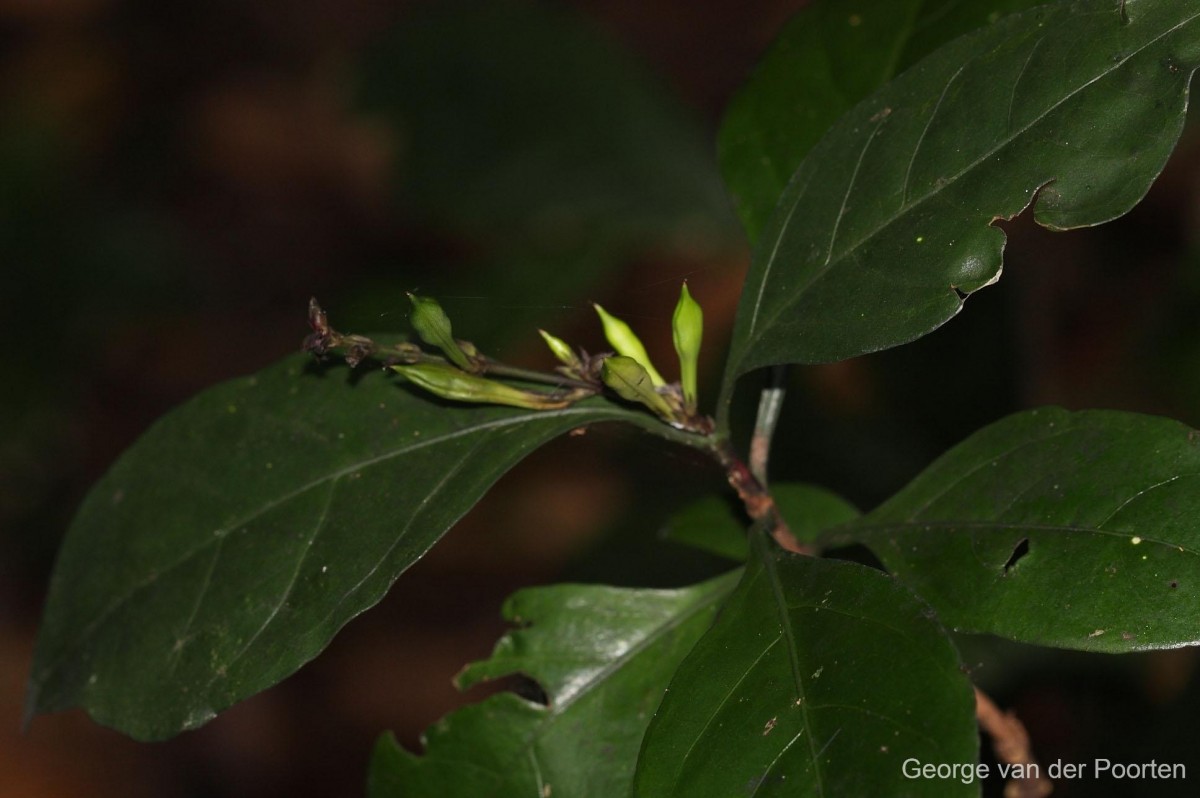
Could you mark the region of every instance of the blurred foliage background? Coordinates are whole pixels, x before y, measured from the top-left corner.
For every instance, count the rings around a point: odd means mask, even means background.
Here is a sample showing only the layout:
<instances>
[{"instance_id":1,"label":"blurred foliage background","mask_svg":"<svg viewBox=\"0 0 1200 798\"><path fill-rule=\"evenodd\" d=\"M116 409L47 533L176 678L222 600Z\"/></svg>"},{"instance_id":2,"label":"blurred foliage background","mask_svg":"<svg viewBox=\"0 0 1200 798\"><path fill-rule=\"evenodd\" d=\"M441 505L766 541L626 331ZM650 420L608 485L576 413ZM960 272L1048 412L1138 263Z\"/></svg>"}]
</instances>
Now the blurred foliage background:
<instances>
[{"instance_id":1,"label":"blurred foliage background","mask_svg":"<svg viewBox=\"0 0 1200 798\"><path fill-rule=\"evenodd\" d=\"M19 733L24 681L53 554L88 486L160 413L215 382L252 371L299 347L308 296L317 295L339 329L377 333L405 328L407 289L439 297L461 335L505 360L547 366L538 326L594 351L603 348L589 299L634 323L661 365L673 362L668 320L683 277L707 311L705 372L712 390L749 254L720 186L713 141L721 110L782 23L804 0L705 0L434 3L308 0L183 4L125 0L0 0L0 331L6 344L0 409L0 791L6 796L360 796L371 743L384 728L415 746L421 729L464 700L449 683L464 662L485 656L500 633L499 604L515 587L564 579L661 586L690 582L727 566L659 539L664 519L690 499L723 487L713 466L631 432L603 427L554 443L518 467L374 610L348 626L321 658L282 685L240 705L202 729L162 745L137 745L73 712L39 719ZM1200 426L1200 146L1194 124L1148 200L1119 223L1060 236L1014 221L1004 277L941 331L911 346L839 364L796 369L774 454L775 478L817 481L868 509L973 429L1019 408L1048 404L1160 412ZM1200 707L1193 650L1114 658L1041 651L983 640L964 640L964 658L982 684L1027 721L1042 761L1183 761L1200 777L1190 719ZM1062 783L1057 795L1167 795L1180 784ZM753 384L739 398L743 428L754 403Z\"/></svg>"}]
</instances>

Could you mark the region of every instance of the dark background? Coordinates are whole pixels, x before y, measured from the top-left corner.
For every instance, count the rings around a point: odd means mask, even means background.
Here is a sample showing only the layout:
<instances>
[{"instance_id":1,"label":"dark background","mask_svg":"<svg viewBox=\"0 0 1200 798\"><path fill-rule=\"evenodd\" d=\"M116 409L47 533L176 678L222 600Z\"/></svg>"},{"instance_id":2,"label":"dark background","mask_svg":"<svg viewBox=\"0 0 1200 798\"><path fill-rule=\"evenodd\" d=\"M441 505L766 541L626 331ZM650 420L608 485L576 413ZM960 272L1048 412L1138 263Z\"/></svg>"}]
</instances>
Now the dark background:
<instances>
[{"instance_id":1,"label":"dark background","mask_svg":"<svg viewBox=\"0 0 1200 798\"><path fill-rule=\"evenodd\" d=\"M407 289L440 296L459 334L508 360L545 367L549 361L534 331L541 326L594 350L602 347L587 301L595 299L637 325L661 364L670 362L669 317L683 276L707 311L706 378L715 382L748 254L716 177L713 139L721 110L779 27L803 1L596 0L554 4L424 5L373 0L268 0L190 4L107 0L0 0L0 332L5 348L0 410L0 794L6 796L360 796L370 745L385 728L415 746L421 729L464 700L449 684L462 663L485 656L503 629L498 606L515 587L564 579L647 585L684 584L724 566L656 537L668 513L722 482L710 465L629 432L598 428L581 441L553 443L518 467L374 610L349 625L318 660L278 687L241 704L200 730L164 744L136 744L74 712L39 718L20 735L21 704L41 602L57 545L87 488L154 418L208 385L255 370L300 347L308 296L318 295L339 329L380 332L405 328ZM1014 221L1004 277L941 331L907 348L830 366L797 369L775 450L775 477L818 481L868 509L971 430L1016 409L1045 404L1160 412L1200 426L1200 143L1192 128L1144 204L1117 224L1060 236ZM1183 761L1200 780L1200 756L1191 731L1200 701L1192 649L1124 657L1085 656L969 639L963 657L984 686L1027 721L1042 761ZM1057 795L1166 795L1182 785L1063 783Z\"/></svg>"}]
</instances>

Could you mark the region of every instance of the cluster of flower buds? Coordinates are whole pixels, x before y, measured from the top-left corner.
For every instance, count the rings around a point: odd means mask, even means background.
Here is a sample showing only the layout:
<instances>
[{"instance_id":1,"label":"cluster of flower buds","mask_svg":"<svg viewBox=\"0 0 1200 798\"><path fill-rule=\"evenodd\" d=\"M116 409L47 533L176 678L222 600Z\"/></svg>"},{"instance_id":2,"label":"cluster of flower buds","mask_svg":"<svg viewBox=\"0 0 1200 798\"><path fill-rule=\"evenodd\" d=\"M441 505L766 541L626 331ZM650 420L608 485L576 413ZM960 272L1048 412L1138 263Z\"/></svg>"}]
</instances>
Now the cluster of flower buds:
<instances>
[{"instance_id":1,"label":"cluster of flower buds","mask_svg":"<svg viewBox=\"0 0 1200 798\"><path fill-rule=\"evenodd\" d=\"M321 356L339 348L352 367L368 357L376 357L415 386L444 399L461 402L502 405L545 410L565 407L608 389L626 401L642 404L673 427L701 432L711 431L711 420L697 414L697 362L702 338L703 314L684 283L673 318L674 340L680 363L680 383L667 383L652 363L643 345L629 325L595 304L607 340L616 352L591 356L547 332L538 331L559 363L554 375L506 366L482 355L472 343L455 338L449 317L435 299L408 294L412 307L410 321L421 341L441 353L435 356L408 342L385 347L364 336L342 334L333 329L315 299L310 302L309 321L313 331L305 340L304 349ZM525 383L549 383L550 391L501 382L497 377Z\"/></svg>"},{"instance_id":2,"label":"cluster of flower buds","mask_svg":"<svg viewBox=\"0 0 1200 798\"><path fill-rule=\"evenodd\" d=\"M483 356L471 342L454 338L450 319L436 300L408 293L413 308L409 320L423 342L440 350L447 362L432 361L392 365L393 370L418 387L442 398L454 401L511 406L529 409L556 409L568 406L596 392L591 385L568 386L565 379L558 390L546 391L523 388L483 376L487 373L507 373L510 377L533 376L503 366Z\"/></svg>"},{"instance_id":3,"label":"cluster of flower buds","mask_svg":"<svg viewBox=\"0 0 1200 798\"><path fill-rule=\"evenodd\" d=\"M643 404L673 426L689 428L697 421L697 368L703 328L703 312L684 284L673 317L673 336L680 366L680 383L668 383L654 366L640 340L627 323L613 316L598 304L594 306L601 320L606 338L616 351L615 355L607 357L602 362L600 377L607 386L623 399Z\"/></svg>"}]
</instances>

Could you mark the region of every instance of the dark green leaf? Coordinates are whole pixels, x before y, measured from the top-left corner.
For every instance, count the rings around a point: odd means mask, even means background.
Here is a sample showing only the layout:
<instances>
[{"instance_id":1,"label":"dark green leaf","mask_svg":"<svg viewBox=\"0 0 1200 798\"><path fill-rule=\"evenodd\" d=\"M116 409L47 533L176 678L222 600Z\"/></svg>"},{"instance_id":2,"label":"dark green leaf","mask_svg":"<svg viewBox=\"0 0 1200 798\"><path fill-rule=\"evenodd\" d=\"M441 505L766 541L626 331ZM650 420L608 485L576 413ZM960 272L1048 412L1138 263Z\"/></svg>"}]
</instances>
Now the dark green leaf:
<instances>
[{"instance_id":1,"label":"dark green leaf","mask_svg":"<svg viewBox=\"0 0 1200 798\"><path fill-rule=\"evenodd\" d=\"M863 542L900 578L931 603L946 624L963 631L986 632L1037 644L1116 652L1200 643L1200 433L1172 420L1110 411L1071 412L1050 408L1014 415L980 431L943 456L896 496L837 535L838 540Z\"/></svg>"},{"instance_id":2,"label":"dark green leaf","mask_svg":"<svg viewBox=\"0 0 1200 798\"><path fill-rule=\"evenodd\" d=\"M728 499L711 496L692 503L671 517L662 530L662 538L686 544L737 561L744 561L747 556L746 531L750 521ZM823 530L849 521L858 516L858 511L840 497L820 487L797 483L772 483L771 493L794 535L802 542L813 542Z\"/></svg>"},{"instance_id":3,"label":"dark green leaf","mask_svg":"<svg viewBox=\"0 0 1200 798\"><path fill-rule=\"evenodd\" d=\"M607 271L643 248L687 241L690 247L720 247L736 240L737 232L719 176L708 133L645 67L585 19L559 4L486 1L423 4L378 42L361 68L362 101L369 113L386 124L397 142L396 183L403 205L456 235L468 237L483 262L511 276L481 289L475 268L462 280L440 274L426 290L442 297L461 337L491 345L523 315L518 309L576 304ZM481 296L487 298L455 304L453 295Z\"/></svg>"},{"instance_id":4,"label":"dark green leaf","mask_svg":"<svg viewBox=\"0 0 1200 798\"><path fill-rule=\"evenodd\" d=\"M507 796L560 796L606 798L628 794L640 743L646 726L678 664L711 623L718 605L737 584L737 572L682 590L641 590L569 585L530 589L515 594L506 605L505 617L519 626L499 641L491 659L470 666L460 675L459 684L465 688L482 680L519 673L537 681L549 701L545 706L505 692L451 714L426 734L426 755L418 757L402 750L390 735L380 741L372 762L369 797L500 798Z\"/></svg>"},{"instance_id":5,"label":"dark green leaf","mask_svg":"<svg viewBox=\"0 0 1200 798\"><path fill-rule=\"evenodd\" d=\"M342 624L378 601L401 572L424 554L502 473L539 444L576 426L613 418L656 426L650 417L598 400L558 412L440 405L376 373L352 385L343 366L322 370L298 355L255 375L213 387L163 418L123 455L85 500L60 551L36 652L28 702L30 713L82 706L98 720L140 738L162 738L206 722L224 707L280 681L322 650Z\"/></svg>"},{"instance_id":6,"label":"dark green leaf","mask_svg":"<svg viewBox=\"0 0 1200 798\"><path fill-rule=\"evenodd\" d=\"M747 84L729 105L721 125L718 150L721 168L739 214L753 242L759 236L786 185L810 149L841 115L893 78L899 72L948 41L997 19L1004 14L1029 8L1047 0L856 0L819 0L802 9L781 32Z\"/></svg>"},{"instance_id":7,"label":"dark green leaf","mask_svg":"<svg viewBox=\"0 0 1200 798\"><path fill-rule=\"evenodd\" d=\"M726 381L727 394L736 375L772 363L833 361L911 341L941 325L960 310L964 296L998 279L1005 236L993 223L1033 205L1036 221L1055 230L1105 222L1124 213L1143 196L1173 148L1184 121L1189 80L1200 59L1200 14L1193 4L1169 0L1127 2L1128 25L1112 0L1082 0L1043 7L1009 17L938 50L844 116L810 152L789 184L757 248L738 313Z\"/></svg>"},{"instance_id":8,"label":"dark green leaf","mask_svg":"<svg viewBox=\"0 0 1200 798\"><path fill-rule=\"evenodd\" d=\"M645 231L657 236L694 214L720 214L725 204L714 161L700 127L644 67L567 9L513 2L443 4L419 11L379 42L364 67L363 103L393 125L404 146L398 177L407 199L466 229L492 235L558 239L579 237L600 227Z\"/></svg>"},{"instance_id":9,"label":"dark green leaf","mask_svg":"<svg viewBox=\"0 0 1200 798\"><path fill-rule=\"evenodd\" d=\"M977 744L972 687L961 671L957 653L929 609L889 576L853 563L795 556L769 547L757 530L746 573L714 624L682 663L646 734L635 778L635 796L646 798L724 798L728 796L976 796L979 787L946 780L908 780L900 766L908 758L937 763L975 763Z\"/></svg>"}]
</instances>

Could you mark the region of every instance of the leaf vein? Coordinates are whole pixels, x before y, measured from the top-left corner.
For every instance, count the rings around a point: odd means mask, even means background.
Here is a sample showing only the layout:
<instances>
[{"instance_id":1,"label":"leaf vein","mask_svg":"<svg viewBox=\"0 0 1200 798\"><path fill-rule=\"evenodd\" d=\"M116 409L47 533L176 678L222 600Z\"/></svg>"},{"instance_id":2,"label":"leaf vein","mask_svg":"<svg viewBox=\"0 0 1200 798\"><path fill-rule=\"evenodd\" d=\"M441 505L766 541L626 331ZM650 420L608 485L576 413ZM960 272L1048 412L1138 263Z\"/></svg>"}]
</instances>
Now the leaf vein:
<instances>
[{"instance_id":1,"label":"leaf vein","mask_svg":"<svg viewBox=\"0 0 1200 798\"><path fill-rule=\"evenodd\" d=\"M816 268L812 276L803 287L793 293L791 299L786 299L770 312L763 326L769 326L789 307L797 301L797 297L825 275L835 263L841 262L847 252L857 249L895 222L903 215L935 197L979 165L1010 145L1019 137L1040 123L1051 113L1091 86L1124 66L1127 62L1159 41L1200 18L1198 12L1133 49L1121 59L1071 90L1012 134L1001 139L975 160L947 179L938 182L926 193L896 211L855 241L850 243L835 258L829 257L824 264ZM756 324L752 324L740 349L739 362L756 338ZM771 253L774 258L786 228L781 229ZM769 261L763 277L764 284L773 264ZM760 285L759 292L760 301L765 289L765 285ZM758 320L758 302L753 319ZM797 208L793 207L789 212L789 220ZM800 205L798 198L794 206Z\"/></svg>"},{"instance_id":2,"label":"leaf vein","mask_svg":"<svg viewBox=\"0 0 1200 798\"><path fill-rule=\"evenodd\" d=\"M680 627L702 612L706 611L730 591L726 589L713 591L702 600L691 605L683 612L672 614L665 623L658 625L634 644L608 663L574 691L567 699L553 706L560 711L565 710L595 685L603 681L664 636Z\"/></svg>"},{"instance_id":3,"label":"leaf vein","mask_svg":"<svg viewBox=\"0 0 1200 798\"><path fill-rule=\"evenodd\" d=\"M1028 447L1044 443L1059 437L1075 432L1074 427L1065 427L1050 434L1022 442L994 456L988 458L972 468L958 476L918 508L912 511L908 515L907 521L917 523L919 515L927 510L935 503L975 474L987 467L999 462Z\"/></svg>"},{"instance_id":4,"label":"leaf vein","mask_svg":"<svg viewBox=\"0 0 1200 798\"><path fill-rule=\"evenodd\" d=\"M928 133L934 122L949 90L966 68L972 61L968 61L959 67L954 73L943 89L915 145L906 170L901 192L901 210L909 202L909 188L912 171Z\"/></svg>"},{"instance_id":5,"label":"leaf vein","mask_svg":"<svg viewBox=\"0 0 1200 798\"><path fill-rule=\"evenodd\" d=\"M348 598L356 593L371 577L375 575L401 542L412 525L425 509L457 474L469 463L477 450L489 439L490 435L484 434L464 454L456 465L445 474L418 505L405 524L384 553L360 580L344 594L338 602L313 628L319 628L335 615Z\"/></svg>"},{"instance_id":6,"label":"leaf vein","mask_svg":"<svg viewBox=\"0 0 1200 798\"><path fill-rule=\"evenodd\" d=\"M70 652L80 647L119 610L136 596L153 585L166 574L185 564L221 539L224 533L266 513L278 506L322 484L426 447L472 434L485 432L527 422L534 419L585 416L597 420L618 419L624 416L623 412L600 410L596 408L565 408L559 410L525 413L458 430L451 433L417 442L372 458L365 459L314 480L260 507L238 520L227 525L175 560L151 572L148 577L132 587L130 591L116 598L95 617L81 632L74 645L67 648L39 672L42 681L58 669L70 657Z\"/></svg>"},{"instance_id":7,"label":"leaf vein","mask_svg":"<svg viewBox=\"0 0 1200 798\"><path fill-rule=\"evenodd\" d=\"M862 147L847 185L838 214L835 220L831 234L824 266L827 267L832 256L841 222L847 212L847 203L854 188L865 156L886 120L887 114L881 111L877 120L875 126Z\"/></svg>"},{"instance_id":8,"label":"leaf vein","mask_svg":"<svg viewBox=\"0 0 1200 798\"><path fill-rule=\"evenodd\" d=\"M738 688L765 657L781 640L782 636L777 636L766 646L760 654L747 668L709 715L708 720L695 736L688 750L680 760L679 770L683 770L694 752L695 746L705 735L708 729L724 707L730 700Z\"/></svg>"},{"instance_id":9,"label":"leaf vein","mask_svg":"<svg viewBox=\"0 0 1200 798\"><path fill-rule=\"evenodd\" d=\"M319 534L325 526L339 481L334 479L330 484L328 495L311 533L301 551L287 584L264 621L245 643L224 665L217 673L223 673L244 656L272 623L286 603L297 585L303 566L307 559ZM205 691L220 677L215 674L204 687Z\"/></svg>"},{"instance_id":10,"label":"leaf vein","mask_svg":"<svg viewBox=\"0 0 1200 798\"><path fill-rule=\"evenodd\" d=\"M1105 518L1095 525L1099 528L1102 527L1116 516L1130 504L1140 499L1145 495L1185 477L1193 477L1200 476L1200 473L1186 473L1184 474L1178 474L1142 489L1128 498L1119 505Z\"/></svg>"},{"instance_id":11,"label":"leaf vein","mask_svg":"<svg viewBox=\"0 0 1200 798\"><path fill-rule=\"evenodd\" d=\"M1027 71L1035 55L1048 34L1043 34L1030 50L1029 54L1018 73L1014 81L1010 94L1007 112L1007 128L1011 130L1016 97L1019 86Z\"/></svg>"},{"instance_id":12,"label":"leaf vein","mask_svg":"<svg viewBox=\"0 0 1200 798\"><path fill-rule=\"evenodd\" d=\"M806 692L800 668L798 645L792 631L786 598L783 593L774 553L768 550L764 532L760 534L757 530L753 533L758 542L758 548L771 589L783 636L786 640L792 673L803 727L808 733L808 745L813 764L817 796L824 796L824 786L813 734L812 723L807 707Z\"/></svg>"}]
</instances>

